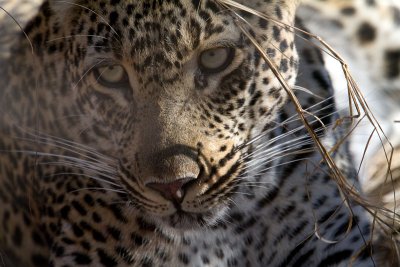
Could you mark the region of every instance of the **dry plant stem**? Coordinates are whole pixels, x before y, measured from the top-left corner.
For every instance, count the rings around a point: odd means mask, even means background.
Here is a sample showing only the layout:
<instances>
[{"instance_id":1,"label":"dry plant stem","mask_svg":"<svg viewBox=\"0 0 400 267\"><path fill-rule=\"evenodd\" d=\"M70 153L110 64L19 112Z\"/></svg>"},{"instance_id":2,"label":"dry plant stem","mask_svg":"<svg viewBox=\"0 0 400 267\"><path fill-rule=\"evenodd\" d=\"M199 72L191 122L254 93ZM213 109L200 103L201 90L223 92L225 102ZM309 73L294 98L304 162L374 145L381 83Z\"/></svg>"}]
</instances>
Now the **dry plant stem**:
<instances>
[{"instance_id":1,"label":"dry plant stem","mask_svg":"<svg viewBox=\"0 0 400 267\"><path fill-rule=\"evenodd\" d=\"M270 17L258 11L231 0L217 0L221 5L232 11L234 15L238 18L238 25L243 32L249 39L260 53L273 72L295 106L297 112L301 120L333 174L332 178L336 181L347 206L351 209L348 203L350 199L363 207L375 218L381 223L392 228L380 218L375 217L378 211L385 216L390 213L392 214L393 222L400 222L400 221L394 210L392 211L372 204L362 197L348 182L336 165L330 154L338 148L337 144L328 152L314 132L304 115L308 114L301 106L297 98L282 76L273 62L269 58L255 39L239 22L240 20L248 24L248 22L235 12L232 8L236 8L273 22L279 25L305 34L318 41L326 49L324 49L310 41L307 41L312 45L316 46L335 59L341 64L343 72L347 82L347 87L349 98L350 117L339 118L337 124L341 124L344 119L350 119L352 123L354 118L360 118L361 108L364 112L363 118L367 117L374 129L372 133L376 132L382 145L389 168L387 173L392 174L390 169L393 151L393 147L383 130L368 106L358 86L349 72L348 66L345 62L335 50L323 40L320 37L293 26L284 23ZM391 148L390 156L383 146L384 138ZM337 142L340 144L351 134L349 132L342 139ZM353 115L353 104L357 113ZM390 175L390 178L393 182L393 178ZM369 148L367 144L365 149Z\"/></svg>"}]
</instances>

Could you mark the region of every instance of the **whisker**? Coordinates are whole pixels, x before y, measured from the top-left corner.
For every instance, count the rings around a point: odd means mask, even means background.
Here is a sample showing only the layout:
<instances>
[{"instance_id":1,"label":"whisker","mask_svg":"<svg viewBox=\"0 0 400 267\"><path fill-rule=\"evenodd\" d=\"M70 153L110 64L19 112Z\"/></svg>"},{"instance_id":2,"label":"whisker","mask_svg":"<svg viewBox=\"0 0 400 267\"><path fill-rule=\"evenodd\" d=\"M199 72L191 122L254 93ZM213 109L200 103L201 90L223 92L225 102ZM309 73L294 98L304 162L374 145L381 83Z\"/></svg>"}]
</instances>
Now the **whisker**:
<instances>
[{"instance_id":1,"label":"whisker","mask_svg":"<svg viewBox=\"0 0 400 267\"><path fill-rule=\"evenodd\" d=\"M251 153L246 154L245 153L241 160L246 160L246 159L251 157L258 158L260 155L270 153L273 157L277 153L284 153L291 150L295 148L300 148L306 145L314 144L313 143L313 142L307 135L300 137L280 143L276 144L276 140L273 140L272 142L264 144L261 145L256 147Z\"/></svg>"},{"instance_id":2,"label":"whisker","mask_svg":"<svg viewBox=\"0 0 400 267\"><path fill-rule=\"evenodd\" d=\"M112 175L117 173L113 170L108 170L100 166L88 163L84 163L77 161L78 162L61 161L57 161L53 162L49 161L47 162L39 162L36 164L41 165L61 166L64 166L77 167L83 170L91 171L95 171L100 174L104 176ZM110 179L112 179L112 176L109 176ZM113 180L117 180L114 177ZM109 174L104 174L107 173Z\"/></svg>"},{"instance_id":3,"label":"whisker","mask_svg":"<svg viewBox=\"0 0 400 267\"><path fill-rule=\"evenodd\" d=\"M307 157L303 157L305 158L300 158L293 160L285 162L280 163L270 167L264 167L264 168L259 170L255 168L251 169L248 169L246 165L246 172L252 172L255 170L256 170L260 173L265 173L265 172L275 168L278 167L280 167L297 162L306 160L310 159ZM240 176L237 178L241 179L240 178L244 179L248 179L248 175L244 174L242 175L244 176ZM285 155L281 157L279 158L283 158L287 156ZM257 175L256 173L255 175Z\"/></svg>"},{"instance_id":4,"label":"whisker","mask_svg":"<svg viewBox=\"0 0 400 267\"><path fill-rule=\"evenodd\" d=\"M239 150L250 145L259 140L266 135L279 128L286 124L292 123L301 119L295 114L282 122L278 123L277 124L276 126L268 129L255 136L251 139L236 148L236 150ZM288 135L291 133L305 129L305 127L306 126L302 125L286 133ZM305 110L307 111L311 111L311 109L329 100L327 99L324 100L314 105L307 109ZM334 104L330 104L317 111L320 111L331 108ZM333 112L333 113L325 115L323 118L328 117L334 114L338 114L340 112L338 111ZM318 121L314 118L310 123L314 123ZM278 136L277 139L281 138L282 137Z\"/></svg>"},{"instance_id":5,"label":"whisker","mask_svg":"<svg viewBox=\"0 0 400 267\"><path fill-rule=\"evenodd\" d=\"M60 155L49 153L45 153L36 151L22 150L0 150L0 152L11 153L18 153L30 155L37 157L38 156L46 156L60 158L65 159L70 161L47 162L39 162L38 164L56 165L67 164L74 167L85 168L86 170L103 172L103 175L105 175L104 173L112 174L116 174L116 170L114 168L107 166L105 166L100 163L83 160L81 159L68 156Z\"/></svg>"},{"instance_id":6,"label":"whisker","mask_svg":"<svg viewBox=\"0 0 400 267\"><path fill-rule=\"evenodd\" d=\"M265 165L270 163L276 160L280 159L285 158L292 155L297 155L306 154L314 151L314 149L302 149L304 150L295 151L288 153L279 155L279 154L274 155L274 157L267 157L262 159L263 164ZM259 163L259 161L258 161L254 163L258 163L258 164L254 164L253 166L250 166L246 168L246 170L251 171L257 170L257 168ZM304 160L306 158L301 158L301 160ZM251 169L250 167L251 167L253 168Z\"/></svg>"},{"instance_id":7,"label":"whisker","mask_svg":"<svg viewBox=\"0 0 400 267\"><path fill-rule=\"evenodd\" d=\"M98 187L85 187L87 188L82 188L70 191L67 193L72 193L77 192L89 190L92 191L97 191L112 192L120 194L124 194L128 195L128 193L126 191L122 190L113 189Z\"/></svg>"},{"instance_id":8,"label":"whisker","mask_svg":"<svg viewBox=\"0 0 400 267\"><path fill-rule=\"evenodd\" d=\"M104 39L108 39L105 37L97 35L83 34L77 34L75 35L71 35L59 37L51 39L46 41L48 43L61 40L66 39L77 37L92 37Z\"/></svg>"},{"instance_id":9,"label":"whisker","mask_svg":"<svg viewBox=\"0 0 400 267\"><path fill-rule=\"evenodd\" d=\"M101 177L96 177L80 173L68 172L60 172L62 173L57 173L45 176L43 177L45 178L49 178L59 176L71 175L72 176L78 176L91 179L100 182L115 186L115 187L122 188L122 186L118 184L112 182L106 179L100 178ZM107 176L106 178L108 178Z\"/></svg>"},{"instance_id":10,"label":"whisker","mask_svg":"<svg viewBox=\"0 0 400 267\"><path fill-rule=\"evenodd\" d=\"M38 134L33 133L25 130L22 130L26 133L30 135L36 139L32 139L26 138L26 141L35 141L35 142L39 139L40 139L44 142L51 142L49 143L44 143L47 144L52 145L52 143L56 143L61 148L67 147L68 149L73 148L73 150L67 150L74 153L77 149L85 153L87 153L95 157L97 157L95 158L87 156L86 155L81 153L80 155L86 157L88 157L93 160L98 160L96 158L100 158L107 161L111 164L115 163L116 159L109 156L106 156L100 153L94 149L88 146L69 140L39 132Z\"/></svg>"},{"instance_id":11,"label":"whisker","mask_svg":"<svg viewBox=\"0 0 400 267\"><path fill-rule=\"evenodd\" d=\"M62 149L62 151L67 151L82 157L83 158L88 159L88 162L93 162L105 164L106 163L97 158L95 158L102 154L97 154L95 155L96 157L89 156L86 154L77 151L88 152L84 150L79 148L76 148L72 145L67 144L59 145L58 144L62 144L61 142L57 141L53 142L56 143L57 145L50 143L46 142L49 140L44 139L46 141L40 141L43 140L42 138L35 139L37 140L32 139L16 137L15 139L20 140L35 142L35 143L40 144L50 145L51 147L56 148ZM69 157L72 158L74 157L58 155L49 153L45 153L37 151L38 155L45 156ZM106 164L112 163L109 158L108 158L104 156L102 158L111 162L107 162Z\"/></svg>"}]
</instances>

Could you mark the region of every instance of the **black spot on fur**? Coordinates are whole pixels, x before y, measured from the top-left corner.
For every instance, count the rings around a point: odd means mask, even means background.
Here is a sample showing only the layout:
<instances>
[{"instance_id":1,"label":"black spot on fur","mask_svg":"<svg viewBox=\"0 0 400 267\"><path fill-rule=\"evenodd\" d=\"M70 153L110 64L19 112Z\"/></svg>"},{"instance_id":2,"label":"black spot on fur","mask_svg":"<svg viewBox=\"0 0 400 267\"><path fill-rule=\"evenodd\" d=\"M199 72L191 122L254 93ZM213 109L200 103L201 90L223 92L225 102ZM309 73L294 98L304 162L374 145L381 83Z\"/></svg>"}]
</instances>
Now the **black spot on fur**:
<instances>
[{"instance_id":1,"label":"black spot on fur","mask_svg":"<svg viewBox=\"0 0 400 267\"><path fill-rule=\"evenodd\" d=\"M15 246L20 247L22 243L22 232L20 227L18 226L20 225L16 225L15 230L14 228L14 233L12 237L13 243Z\"/></svg>"},{"instance_id":2,"label":"black spot on fur","mask_svg":"<svg viewBox=\"0 0 400 267\"><path fill-rule=\"evenodd\" d=\"M115 259L114 259L103 250L98 248L97 253L99 257L100 261L104 266L111 267L117 266L118 263L117 263Z\"/></svg>"},{"instance_id":3,"label":"black spot on fur","mask_svg":"<svg viewBox=\"0 0 400 267\"><path fill-rule=\"evenodd\" d=\"M40 267L47 266L49 262L49 259L46 257L42 255L38 254L33 254L32 257L32 261L34 265L35 266Z\"/></svg>"},{"instance_id":4,"label":"black spot on fur","mask_svg":"<svg viewBox=\"0 0 400 267\"><path fill-rule=\"evenodd\" d=\"M349 7L345 7L341 9L341 13L344 15L349 16L354 15L356 13L356 9L354 7L350 6Z\"/></svg>"},{"instance_id":5,"label":"black spot on fur","mask_svg":"<svg viewBox=\"0 0 400 267\"><path fill-rule=\"evenodd\" d=\"M376 37L376 30L374 26L367 22L363 22L359 27L357 33L359 40L362 44L365 44L370 43L374 41Z\"/></svg>"},{"instance_id":6,"label":"black spot on fur","mask_svg":"<svg viewBox=\"0 0 400 267\"><path fill-rule=\"evenodd\" d=\"M75 263L81 265L86 265L91 263L92 261L92 259L87 255L82 253L76 252L71 254L74 256Z\"/></svg>"}]
</instances>

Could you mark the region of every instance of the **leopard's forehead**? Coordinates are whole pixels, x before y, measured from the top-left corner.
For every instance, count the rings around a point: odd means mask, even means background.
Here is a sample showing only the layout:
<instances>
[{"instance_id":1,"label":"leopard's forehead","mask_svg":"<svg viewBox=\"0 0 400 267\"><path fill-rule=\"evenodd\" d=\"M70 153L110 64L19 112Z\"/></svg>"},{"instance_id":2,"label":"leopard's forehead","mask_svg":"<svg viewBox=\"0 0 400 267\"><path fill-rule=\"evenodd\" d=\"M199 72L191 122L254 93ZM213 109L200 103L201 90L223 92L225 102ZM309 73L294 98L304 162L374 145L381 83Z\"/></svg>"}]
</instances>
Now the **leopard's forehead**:
<instances>
[{"instance_id":1,"label":"leopard's forehead","mask_svg":"<svg viewBox=\"0 0 400 267\"><path fill-rule=\"evenodd\" d=\"M177 49L184 56L185 52L192 51L202 46L205 47L217 42L222 42L221 35L227 40L237 38L237 29L234 25L231 12L225 8L223 8L214 1L112 1L107 4L97 1L84 5L74 6L70 10L70 20L75 22L76 27L70 28L74 33L85 32L89 35L88 41L91 45L94 41L93 36L106 37L100 45L109 49L118 47L133 48L127 51L134 55L158 50L170 53ZM99 52L103 50L98 48Z\"/></svg>"}]
</instances>

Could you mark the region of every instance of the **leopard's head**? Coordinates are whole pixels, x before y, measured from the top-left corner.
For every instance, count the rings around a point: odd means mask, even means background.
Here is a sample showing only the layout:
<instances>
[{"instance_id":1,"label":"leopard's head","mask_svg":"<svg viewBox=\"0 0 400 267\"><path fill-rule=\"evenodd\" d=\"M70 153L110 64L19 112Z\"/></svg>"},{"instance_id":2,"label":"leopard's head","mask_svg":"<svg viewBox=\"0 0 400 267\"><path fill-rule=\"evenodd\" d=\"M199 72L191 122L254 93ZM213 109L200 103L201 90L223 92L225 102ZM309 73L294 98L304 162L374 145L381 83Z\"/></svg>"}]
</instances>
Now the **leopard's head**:
<instances>
[{"instance_id":1,"label":"leopard's head","mask_svg":"<svg viewBox=\"0 0 400 267\"><path fill-rule=\"evenodd\" d=\"M270 66L266 64L247 34L256 40L289 85L293 85L296 77L294 34L289 26L294 25L294 15L297 1L287 0L263 0L236 1L264 13L269 19L262 19L216 0L138 1L131 0L79 1L59 2L50 0L43 5L40 15L28 26L27 32L37 49L34 69L37 73L39 95L43 105L43 129L65 135L75 142L83 143L116 160L114 180L127 192L133 205L150 216L178 227L195 223L210 225L215 223L226 211L244 180L253 178L246 174L246 155L251 149L250 141L268 127L286 100L286 93ZM79 119L59 119L79 114Z\"/></svg>"}]
</instances>

